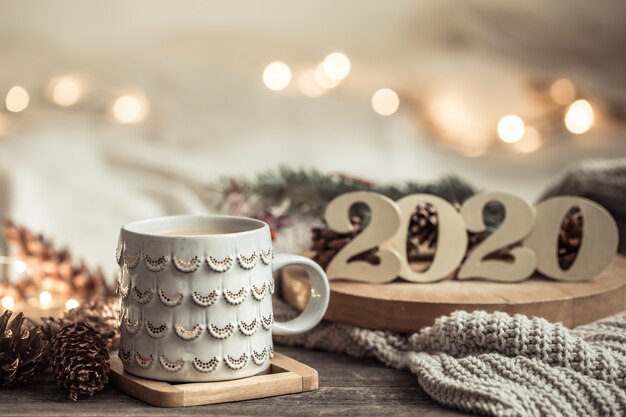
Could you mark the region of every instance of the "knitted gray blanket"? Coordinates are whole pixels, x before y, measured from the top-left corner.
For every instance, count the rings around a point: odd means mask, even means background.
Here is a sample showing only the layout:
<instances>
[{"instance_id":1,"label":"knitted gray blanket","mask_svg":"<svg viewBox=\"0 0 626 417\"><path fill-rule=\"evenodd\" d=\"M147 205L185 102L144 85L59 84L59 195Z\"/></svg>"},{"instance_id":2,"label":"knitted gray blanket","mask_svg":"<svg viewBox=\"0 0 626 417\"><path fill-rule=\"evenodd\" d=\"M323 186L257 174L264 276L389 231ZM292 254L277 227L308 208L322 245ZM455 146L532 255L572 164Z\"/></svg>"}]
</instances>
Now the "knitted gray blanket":
<instances>
[{"instance_id":1,"label":"knitted gray blanket","mask_svg":"<svg viewBox=\"0 0 626 417\"><path fill-rule=\"evenodd\" d=\"M543 319L503 313L472 312L458 311L448 316L440 317L433 326L412 334L368 330L346 325L323 322L310 332L302 335L275 338L280 343L338 352L357 357L373 357L390 367L409 371L417 375L417 382L430 397L441 405L479 414L496 416L626 416L626 313L571 330ZM294 316L294 311L279 301L275 308L276 318L282 320Z\"/></svg>"}]
</instances>

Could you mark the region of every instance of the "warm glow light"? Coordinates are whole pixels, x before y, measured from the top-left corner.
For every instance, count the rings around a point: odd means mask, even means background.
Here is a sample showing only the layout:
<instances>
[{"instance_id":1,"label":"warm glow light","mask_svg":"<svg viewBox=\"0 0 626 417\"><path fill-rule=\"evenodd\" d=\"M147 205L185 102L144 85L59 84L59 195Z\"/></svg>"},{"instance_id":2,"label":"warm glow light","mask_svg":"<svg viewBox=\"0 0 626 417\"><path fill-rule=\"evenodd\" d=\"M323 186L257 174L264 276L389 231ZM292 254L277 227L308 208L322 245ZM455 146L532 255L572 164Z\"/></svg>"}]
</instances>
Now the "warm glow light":
<instances>
[{"instance_id":1,"label":"warm glow light","mask_svg":"<svg viewBox=\"0 0 626 417\"><path fill-rule=\"evenodd\" d=\"M567 129L574 134L581 134L587 132L593 124L594 118L594 113L592 108L588 101L584 100L578 100L571 104L566 113L564 122Z\"/></svg>"},{"instance_id":2,"label":"warm glow light","mask_svg":"<svg viewBox=\"0 0 626 417\"><path fill-rule=\"evenodd\" d=\"M564 78L560 78L553 83L550 88L550 94L553 100L557 103L563 105L567 105L571 103L575 100L576 95L576 91L575 87L572 82L568 79Z\"/></svg>"},{"instance_id":3,"label":"warm glow light","mask_svg":"<svg viewBox=\"0 0 626 417\"><path fill-rule=\"evenodd\" d=\"M70 298L65 304L65 308L68 310L74 309L75 308L79 306L79 302L76 300L72 298Z\"/></svg>"},{"instance_id":4,"label":"warm glow light","mask_svg":"<svg viewBox=\"0 0 626 417\"><path fill-rule=\"evenodd\" d=\"M537 151L542 145L542 140L539 132L535 127L530 126L525 128L525 133L523 137L517 142L512 145L514 150L521 153L531 153Z\"/></svg>"},{"instance_id":5,"label":"warm glow light","mask_svg":"<svg viewBox=\"0 0 626 417\"><path fill-rule=\"evenodd\" d=\"M19 260L15 260L13 263L14 270L18 273L21 273L19 274L26 272L27 268L27 264L23 261Z\"/></svg>"},{"instance_id":6,"label":"warm glow light","mask_svg":"<svg viewBox=\"0 0 626 417\"><path fill-rule=\"evenodd\" d=\"M0 302L1 306L6 309L12 309L14 306L15 302L13 297L9 295L5 296L4 296Z\"/></svg>"},{"instance_id":7,"label":"warm glow light","mask_svg":"<svg viewBox=\"0 0 626 417\"><path fill-rule=\"evenodd\" d=\"M39 302L42 307L46 307L47 306L51 303L52 299L52 296L50 292L46 291L42 291L39 296Z\"/></svg>"},{"instance_id":8,"label":"warm glow light","mask_svg":"<svg viewBox=\"0 0 626 417\"><path fill-rule=\"evenodd\" d=\"M525 126L523 121L520 116L514 115L506 115L500 119L497 127L497 131L499 138L503 141L507 143L514 143L520 140L524 135L525 130Z\"/></svg>"},{"instance_id":9,"label":"warm glow light","mask_svg":"<svg viewBox=\"0 0 626 417\"><path fill-rule=\"evenodd\" d=\"M347 77L349 73L351 68L351 64L349 58L345 55L339 52L335 52L328 55L325 59L323 63L323 69L326 76L332 80L340 81Z\"/></svg>"},{"instance_id":10,"label":"warm glow light","mask_svg":"<svg viewBox=\"0 0 626 417\"><path fill-rule=\"evenodd\" d=\"M443 91L432 97L428 102L427 110L430 119L440 134L444 137L450 140L456 140L474 128L475 123L471 116L467 106L463 99L455 93Z\"/></svg>"},{"instance_id":11,"label":"warm glow light","mask_svg":"<svg viewBox=\"0 0 626 417\"><path fill-rule=\"evenodd\" d=\"M77 103L80 98L82 93L80 84L75 78L67 76L52 80L49 87L50 89L50 99L56 104L62 107L68 107Z\"/></svg>"},{"instance_id":12,"label":"warm glow light","mask_svg":"<svg viewBox=\"0 0 626 417\"><path fill-rule=\"evenodd\" d=\"M6 107L9 111L14 112L20 112L26 109L29 103L29 96L26 90L19 86L13 86L9 91L6 96Z\"/></svg>"},{"instance_id":13,"label":"warm glow light","mask_svg":"<svg viewBox=\"0 0 626 417\"><path fill-rule=\"evenodd\" d=\"M273 62L266 67L263 73L263 79L265 86L271 90L277 91L282 90L290 84L292 76L289 66L284 63L280 62Z\"/></svg>"},{"instance_id":14,"label":"warm glow light","mask_svg":"<svg viewBox=\"0 0 626 417\"><path fill-rule=\"evenodd\" d=\"M326 89L330 89L335 87L339 84L340 80L334 80L328 77L324 71L323 66L323 62L316 67L314 74L314 77L317 84L321 87Z\"/></svg>"},{"instance_id":15,"label":"warm glow light","mask_svg":"<svg viewBox=\"0 0 626 417\"><path fill-rule=\"evenodd\" d=\"M113 113L115 117L119 122L127 124L139 122L144 119L148 111L148 106L146 100L139 96L131 95L124 95L116 99L113 106Z\"/></svg>"},{"instance_id":16,"label":"warm glow light","mask_svg":"<svg viewBox=\"0 0 626 417\"><path fill-rule=\"evenodd\" d=\"M298 78L298 87L301 92L305 95L313 98L318 97L324 94L327 91L317 83L315 77L315 70L312 69L302 72Z\"/></svg>"},{"instance_id":17,"label":"warm glow light","mask_svg":"<svg viewBox=\"0 0 626 417\"><path fill-rule=\"evenodd\" d=\"M398 95L392 90L387 88L383 88L376 91L373 95L371 101L372 106L375 112L381 115L386 116L390 115L396 112L398 108L400 103Z\"/></svg>"},{"instance_id":18,"label":"warm glow light","mask_svg":"<svg viewBox=\"0 0 626 417\"><path fill-rule=\"evenodd\" d=\"M483 155L487 150L489 146L489 142L487 134L483 131L479 130L470 130L460 135L459 146L461 152L467 156L471 157L475 157Z\"/></svg>"}]
</instances>

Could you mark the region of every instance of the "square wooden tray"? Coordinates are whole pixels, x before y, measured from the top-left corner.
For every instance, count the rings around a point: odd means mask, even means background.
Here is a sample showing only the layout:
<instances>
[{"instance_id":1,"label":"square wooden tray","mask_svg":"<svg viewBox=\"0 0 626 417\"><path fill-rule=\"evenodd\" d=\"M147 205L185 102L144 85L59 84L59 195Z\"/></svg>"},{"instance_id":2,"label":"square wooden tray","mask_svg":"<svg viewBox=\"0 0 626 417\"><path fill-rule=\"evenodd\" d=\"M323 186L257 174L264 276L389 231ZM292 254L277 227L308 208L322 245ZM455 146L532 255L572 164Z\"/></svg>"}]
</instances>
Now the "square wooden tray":
<instances>
[{"instance_id":1,"label":"square wooden tray","mask_svg":"<svg viewBox=\"0 0 626 417\"><path fill-rule=\"evenodd\" d=\"M171 383L141 378L129 374L123 371L122 363L118 357L111 357L110 362L111 370L110 379L112 384L122 391L149 404L161 407L182 407L238 401L312 391L318 388L318 374L316 370L282 354L276 353L272 361L269 373L236 380L213 382L189 383Z\"/></svg>"}]
</instances>

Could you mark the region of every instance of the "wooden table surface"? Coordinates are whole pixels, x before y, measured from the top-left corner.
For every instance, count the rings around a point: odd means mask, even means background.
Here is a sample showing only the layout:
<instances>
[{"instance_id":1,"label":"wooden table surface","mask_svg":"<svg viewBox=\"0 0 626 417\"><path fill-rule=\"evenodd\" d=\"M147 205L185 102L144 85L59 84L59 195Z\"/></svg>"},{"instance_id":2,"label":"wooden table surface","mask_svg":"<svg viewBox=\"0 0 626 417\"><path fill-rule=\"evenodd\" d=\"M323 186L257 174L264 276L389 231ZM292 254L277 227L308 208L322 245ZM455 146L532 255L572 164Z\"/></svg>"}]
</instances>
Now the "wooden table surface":
<instances>
[{"instance_id":1,"label":"wooden table surface","mask_svg":"<svg viewBox=\"0 0 626 417\"><path fill-rule=\"evenodd\" d=\"M320 388L312 392L239 402L176 409L152 407L109 386L92 398L73 403L69 400L65 391L54 384L51 374L45 374L23 388L0 389L0 416L57 416L61 417L88 416L191 416L204 415L277 416L281 415L298 416L350 415L369 416L391 415L395 417L419 415L425 417L459 416L464 414L441 407L435 403L418 387L415 376L408 373L386 368L374 360L355 359L335 354L278 346L279 351L317 369L320 376Z\"/></svg>"}]
</instances>

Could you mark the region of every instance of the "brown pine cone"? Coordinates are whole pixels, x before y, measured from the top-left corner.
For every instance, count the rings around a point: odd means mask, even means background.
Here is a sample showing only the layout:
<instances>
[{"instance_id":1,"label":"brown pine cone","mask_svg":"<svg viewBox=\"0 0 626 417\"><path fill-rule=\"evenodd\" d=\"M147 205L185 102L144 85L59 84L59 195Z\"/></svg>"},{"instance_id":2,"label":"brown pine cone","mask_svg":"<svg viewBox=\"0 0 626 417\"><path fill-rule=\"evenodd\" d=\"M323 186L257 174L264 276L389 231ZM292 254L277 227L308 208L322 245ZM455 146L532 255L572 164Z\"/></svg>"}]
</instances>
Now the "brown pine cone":
<instances>
[{"instance_id":1,"label":"brown pine cone","mask_svg":"<svg viewBox=\"0 0 626 417\"><path fill-rule=\"evenodd\" d=\"M357 216L353 216L349 219L353 227L352 231L348 233L338 233L328 228L317 227L312 229L312 245L311 249L315 252L314 259L322 268L326 269L331 259L335 256L337 252L356 236L361 232L363 227L361 218ZM352 258L355 260L364 260L373 263L379 262L378 258L375 250L371 250Z\"/></svg>"},{"instance_id":2,"label":"brown pine cone","mask_svg":"<svg viewBox=\"0 0 626 417\"><path fill-rule=\"evenodd\" d=\"M576 257L582 241L583 225L583 216L581 211L577 208L573 208L567 213L562 222L558 240L558 258L560 267L565 270L569 269L575 261Z\"/></svg>"},{"instance_id":3,"label":"brown pine cone","mask_svg":"<svg viewBox=\"0 0 626 417\"><path fill-rule=\"evenodd\" d=\"M53 338L51 353L51 366L57 385L62 386L70 392L70 400L78 401L79 396L91 396L102 389L107 384L110 370L108 361L109 357L105 339L109 335L102 335L89 325L82 322L65 324Z\"/></svg>"},{"instance_id":4,"label":"brown pine cone","mask_svg":"<svg viewBox=\"0 0 626 417\"><path fill-rule=\"evenodd\" d=\"M118 325L118 318L120 311L119 301L117 297L98 297L81 304L77 307L69 310L64 314L63 319L72 322L84 322L90 325L100 333L108 333L113 332L114 336L106 340L107 347L111 351L119 348L120 336Z\"/></svg>"},{"instance_id":5,"label":"brown pine cone","mask_svg":"<svg viewBox=\"0 0 626 417\"><path fill-rule=\"evenodd\" d=\"M42 327L20 313L9 323L13 312L6 310L0 318L0 386L17 386L28 382L48 366L48 353L50 346L49 342L43 334Z\"/></svg>"}]
</instances>

